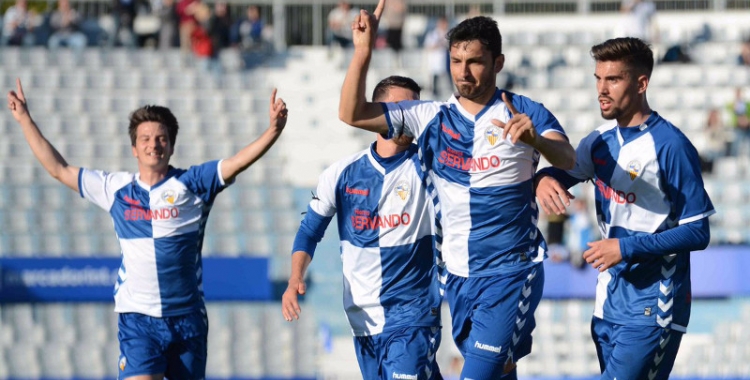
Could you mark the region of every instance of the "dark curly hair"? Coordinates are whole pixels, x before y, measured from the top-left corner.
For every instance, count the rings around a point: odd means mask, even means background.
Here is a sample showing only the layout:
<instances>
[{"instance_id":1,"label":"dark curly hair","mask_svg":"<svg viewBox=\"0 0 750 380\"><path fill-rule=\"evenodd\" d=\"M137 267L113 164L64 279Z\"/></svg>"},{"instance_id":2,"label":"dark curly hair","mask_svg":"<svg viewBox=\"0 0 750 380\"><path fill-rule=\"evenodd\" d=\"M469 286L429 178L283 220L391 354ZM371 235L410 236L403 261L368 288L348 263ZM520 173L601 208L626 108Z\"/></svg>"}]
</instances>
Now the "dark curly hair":
<instances>
[{"instance_id":1,"label":"dark curly hair","mask_svg":"<svg viewBox=\"0 0 750 380\"><path fill-rule=\"evenodd\" d=\"M447 38L451 47L460 42L466 42L475 40L478 41L490 51L494 60L502 54L502 38L496 21L490 17L484 16L477 16L463 21L448 32Z\"/></svg>"},{"instance_id":2,"label":"dark curly hair","mask_svg":"<svg viewBox=\"0 0 750 380\"><path fill-rule=\"evenodd\" d=\"M170 142L174 148L179 127L177 120L170 110L166 107L154 105L146 105L132 112L129 119L129 133L132 147L136 145L137 131L138 126L145 122L156 122L166 127Z\"/></svg>"}]
</instances>

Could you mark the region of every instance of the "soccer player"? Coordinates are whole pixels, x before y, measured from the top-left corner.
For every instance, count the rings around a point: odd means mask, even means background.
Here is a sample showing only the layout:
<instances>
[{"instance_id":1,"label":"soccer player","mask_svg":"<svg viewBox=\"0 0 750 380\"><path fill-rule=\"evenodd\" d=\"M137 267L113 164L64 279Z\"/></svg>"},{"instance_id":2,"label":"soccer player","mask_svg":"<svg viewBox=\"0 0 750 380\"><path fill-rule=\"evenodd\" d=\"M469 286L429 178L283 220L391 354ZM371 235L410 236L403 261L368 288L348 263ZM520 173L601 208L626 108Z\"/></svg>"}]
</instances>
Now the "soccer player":
<instances>
[{"instance_id":1,"label":"soccer player","mask_svg":"<svg viewBox=\"0 0 750 380\"><path fill-rule=\"evenodd\" d=\"M595 73L600 110L603 118L610 120L583 139L578 146L576 168L567 172L553 168L541 170L536 177L536 194L545 213L562 213L572 197L565 189L589 179L595 184L595 200L602 240L589 243L582 258L600 272L596 289L596 300L591 327L603 379L668 379L689 320L691 299L690 251L703 249L708 245L710 236L708 217L716 211L704 189L696 149L681 131L650 108L646 95L654 62L651 48L638 38L615 38L592 47L591 53L596 62Z\"/></svg>"},{"instance_id":2,"label":"soccer player","mask_svg":"<svg viewBox=\"0 0 750 380\"><path fill-rule=\"evenodd\" d=\"M269 108L270 126L259 138L231 157L179 170L169 165L178 132L178 122L168 108L150 105L139 108L130 115L129 131L133 154L138 164L138 173L100 171L71 166L42 134L30 115L21 83L17 80L17 89L7 94L8 106L22 131L36 158L53 177L111 214L122 253L122 261L114 291L115 312L119 313L119 378L133 380L164 379L204 379L206 366L208 322L203 298L201 249L206 221L216 195L269 149L279 137L287 121L286 105L273 91Z\"/></svg>"},{"instance_id":3,"label":"soccer player","mask_svg":"<svg viewBox=\"0 0 750 380\"><path fill-rule=\"evenodd\" d=\"M352 329L358 362L364 379L442 379L434 355L440 343L440 302L433 239L434 212L417 156L417 149L408 137L395 142L379 136L370 148L338 161L325 170L320 177L316 196L310 203L294 242L291 273L288 287L282 298L282 313L287 321L298 319L300 314L298 296L306 292L304 276L316 248L333 216L337 213L344 277L344 308ZM373 90L374 101L394 102L419 99L420 88L411 78L392 76L381 81Z\"/></svg>"},{"instance_id":4,"label":"soccer player","mask_svg":"<svg viewBox=\"0 0 750 380\"><path fill-rule=\"evenodd\" d=\"M515 362L530 352L535 310L541 297L544 279L542 262L546 255L546 245L536 225L538 215L531 182L541 153L554 166L569 170L574 167L575 152L555 117L540 104L525 97L495 88L496 75L503 68L504 60L501 49L501 36L495 20L480 16L465 20L449 32L450 71L457 91L447 102L411 101L396 103L372 103L365 100L365 81L378 23L384 4L381 0L372 17L364 10L353 25L355 47L341 93L339 113L341 120L350 125L394 137L414 136L430 185L435 187L436 214L441 227L435 233L442 239L441 250L448 274L445 295L449 304L453 322L453 339L466 360L460 378L483 379L516 378Z\"/></svg>"}]
</instances>

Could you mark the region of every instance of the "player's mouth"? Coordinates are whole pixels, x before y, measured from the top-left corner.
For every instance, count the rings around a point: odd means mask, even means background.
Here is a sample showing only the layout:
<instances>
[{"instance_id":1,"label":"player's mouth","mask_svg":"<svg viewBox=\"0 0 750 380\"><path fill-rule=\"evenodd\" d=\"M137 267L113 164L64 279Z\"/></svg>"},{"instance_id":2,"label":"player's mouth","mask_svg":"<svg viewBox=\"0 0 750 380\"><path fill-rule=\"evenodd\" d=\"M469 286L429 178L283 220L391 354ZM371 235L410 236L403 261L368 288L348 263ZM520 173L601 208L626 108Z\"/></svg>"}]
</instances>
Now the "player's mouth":
<instances>
[{"instance_id":1,"label":"player's mouth","mask_svg":"<svg viewBox=\"0 0 750 380\"><path fill-rule=\"evenodd\" d=\"M612 104L610 100L609 99L605 99L601 98L599 100L600 105L600 109L603 111L607 111L611 108Z\"/></svg>"}]
</instances>

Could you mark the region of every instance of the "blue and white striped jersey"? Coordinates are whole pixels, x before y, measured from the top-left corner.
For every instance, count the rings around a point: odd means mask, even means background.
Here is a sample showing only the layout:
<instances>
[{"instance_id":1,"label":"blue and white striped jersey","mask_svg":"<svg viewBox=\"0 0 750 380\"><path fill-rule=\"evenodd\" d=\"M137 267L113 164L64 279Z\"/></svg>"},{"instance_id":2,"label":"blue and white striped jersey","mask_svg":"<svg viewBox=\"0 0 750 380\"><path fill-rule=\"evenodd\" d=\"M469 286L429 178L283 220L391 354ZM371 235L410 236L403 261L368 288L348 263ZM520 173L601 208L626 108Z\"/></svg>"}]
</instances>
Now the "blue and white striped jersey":
<instances>
[{"instance_id":1,"label":"blue and white striped jersey","mask_svg":"<svg viewBox=\"0 0 750 380\"><path fill-rule=\"evenodd\" d=\"M705 218L716 212L704 188L697 151L684 134L654 111L641 127L620 128L615 121L604 124L582 140L577 148L576 167L563 178L554 175L568 187L583 181L592 180L595 186L595 203L598 222L603 238L622 238L649 235ZM596 292L595 316L617 324L656 325L684 332L689 321L691 297L690 268L690 252L655 252L651 255L634 256L599 274ZM621 240L621 247L628 242Z\"/></svg>"},{"instance_id":2,"label":"blue and white striped jersey","mask_svg":"<svg viewBox=\"0 0 750 380\"><path fill-rule=\"evenodd\" d=\"M368 336L398 328L420 326L440 326L440 302L433 241L432 224L434 216L430 200L427 196L415 146L393 157L381 158L374 152L374 143L371 148L336 162L321 174L315 198L310 203L299 230L293 251L303 250L312 255L310 241L319 242L323 232L336 213L337 218L344 278L344 307L354 336Z\"/></svg>"},{"instance_id":3,"label":"blue and white striped jersey","mask_svg":"<svg viewBox=\"0 0 750 380\"><path fill-rule=\"evenodd\" d=\"M120 172L113 173L84 169L79 171L79 183L80 195L108 212L113 219L115 231L121 247L122 261L114 291L115 312L123 313L134 312L156 317L184 315L204 308L201 252L205 226L214 198L226 185L220 175L221 161L211 161L187 170L171 168L164 180L153 186L141 182L139 174Z\"/></svg>"},{"instance_id":4,"label":"blue and white striped jersey","mask_svg":"<svg viewBox=\"0 0 750 380\"><path fill-rule=\"evenodd\" d=\"M534 148L521 142L512 145L510 138L502 139L502 129L491 123L491 118L506 122L512 117L501 97L502 90L496 90L495 96L480 113L473 115L464 110L454 95L448 102L418 101L406 101L385 104L391 137L402 134L413 135L416 139L424 172L428 172L428 186L434 186L435 208L441 227L436 233L442 237L441 253L448 272L463 277L479 277L513 272L530 266L546 258L546 243L537 228L538 212L532 190L533 180L540 154ZM515 108L530 117L538 133L545 134L555 132L564 134L562 127L552 114L542 105L522 96L510 94Z\"/></svg>"}]
</instances>

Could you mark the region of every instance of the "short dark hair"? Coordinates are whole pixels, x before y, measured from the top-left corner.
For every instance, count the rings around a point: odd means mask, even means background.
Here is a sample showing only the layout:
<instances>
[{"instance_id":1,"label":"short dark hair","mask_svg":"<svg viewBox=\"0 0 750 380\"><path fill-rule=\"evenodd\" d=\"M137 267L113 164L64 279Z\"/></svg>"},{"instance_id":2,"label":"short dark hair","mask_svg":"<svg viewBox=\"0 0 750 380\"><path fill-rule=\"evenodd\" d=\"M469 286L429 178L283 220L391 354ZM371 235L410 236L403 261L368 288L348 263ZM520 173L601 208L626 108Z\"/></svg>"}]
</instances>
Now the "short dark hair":
<instances>
[{"instance_id":1,"label":"short dark hair","mask_svg":"<svg viewBox=\"0 0 750 380\"><path fill-rule=\"evenodd\" d=\"M597 62L616 61L622 62L627 66L629 71L637 75L646 75L649 79L653 71L654 61L653 52L648 44L639 38L631 37L622 37L608 40L591 48L591 55Z\"/></svg>"},{"instance_id":2,"label":"short dark hair","mask_svg":"<svg viewBox=\"0 0 750 380\"><path fill-rule=\"evenodd\" d=\"M419 96L421 91L420 86L413 79L406 77L394 75L395 76L390 76L380 81L374 88L372 96L372 101L377 102L387 97L388 90L392 87L398 87L411 90Z\"/></svg>"},{"instance_id":3,"label":"short dark hair","mask_svg":"<svg viewBox=\"0 0 750 380\"><path fill-rule=\"evenodd\" d=\"M132 112L129 119L129 133L132 146L136 146L137 130L138 126L145 122L156 122L166 127L169 139L172 146L174 147L179 128L177 120L170 110L166 107L154 105L146 105Z\"/></svg>"},{"instance_id":4,"label":"short dark hair","mask_svg":"<svg viewBox=\"0 0 750 380\"><path fill-rule=\"evenodd\" d=\"M455 43L475 40L478 41L490 51L494 60L502 54L502 37L496 21L490 17L484 16L477 16L463 21L449 31L447 35L451 48Z\"/></svg>"}]
</instances>

